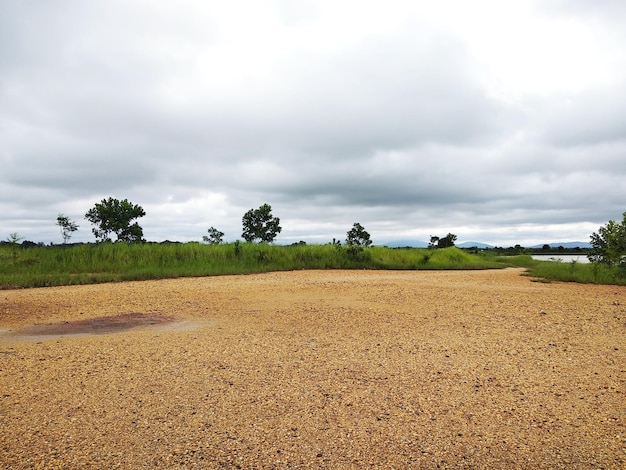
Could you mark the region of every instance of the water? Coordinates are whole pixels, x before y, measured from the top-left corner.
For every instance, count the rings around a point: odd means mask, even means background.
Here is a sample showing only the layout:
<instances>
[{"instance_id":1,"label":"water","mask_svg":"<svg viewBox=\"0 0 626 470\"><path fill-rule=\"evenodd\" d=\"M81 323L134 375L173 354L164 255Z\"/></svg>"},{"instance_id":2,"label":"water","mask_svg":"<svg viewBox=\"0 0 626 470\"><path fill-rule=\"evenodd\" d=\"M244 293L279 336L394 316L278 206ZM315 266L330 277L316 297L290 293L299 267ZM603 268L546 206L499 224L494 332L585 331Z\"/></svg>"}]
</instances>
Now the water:
<instances>
[{"instance_id":1,"label":"water","mask_svg":"<svg viewBox=\"0 0 626 470\"><path fill-rule=\"evenodd\" d=\"M565 263L569 263L573 261L580 263L589 263L587 256L582 254L580 255L576 255L562 254L564 255L556 254L540 254L538 255L531 255L532 259L543 261L559 261Z\"/></svg>"}]
</instances>

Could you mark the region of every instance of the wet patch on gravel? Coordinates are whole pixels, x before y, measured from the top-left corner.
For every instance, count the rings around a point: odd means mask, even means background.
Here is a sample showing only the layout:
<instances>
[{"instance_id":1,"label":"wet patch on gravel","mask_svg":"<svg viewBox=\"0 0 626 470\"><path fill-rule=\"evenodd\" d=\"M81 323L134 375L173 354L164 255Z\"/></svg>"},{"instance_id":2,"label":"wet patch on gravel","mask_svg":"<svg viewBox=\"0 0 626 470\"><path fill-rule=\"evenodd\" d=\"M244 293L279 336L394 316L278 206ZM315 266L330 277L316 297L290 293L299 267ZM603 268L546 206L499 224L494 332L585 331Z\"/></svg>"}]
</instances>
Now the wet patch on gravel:
<instances>
[{"instance_id":1,"label":"wet patch on gravel","mask_svg":"<svg viewBox=\"0 0 626 470\"><path fill-rule=\"evenodd\" d=\"M59 337L73 335L95 334L95 335L116 333L139 327L164 326L179 323L176 319L170 317L140 313L127 313L123 314L73 321L68 321L59 323L37 324L28 326L15 331L9 332L5 330L3 336L9 336L15 339L26 339L31 338L35 339L43 337Z\"/></svg>"}]
</instances>

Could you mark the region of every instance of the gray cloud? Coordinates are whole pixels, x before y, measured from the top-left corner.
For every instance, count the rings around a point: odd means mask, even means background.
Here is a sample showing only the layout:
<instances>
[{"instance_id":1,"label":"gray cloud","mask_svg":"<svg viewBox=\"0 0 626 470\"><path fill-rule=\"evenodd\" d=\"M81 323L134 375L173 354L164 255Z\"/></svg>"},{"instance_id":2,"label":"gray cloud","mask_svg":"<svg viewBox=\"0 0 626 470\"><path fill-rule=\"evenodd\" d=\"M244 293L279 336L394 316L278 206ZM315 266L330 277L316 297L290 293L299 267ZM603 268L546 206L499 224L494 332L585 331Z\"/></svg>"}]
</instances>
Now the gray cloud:
<instances>
[{"instance_id":1,"label":"gray cloud","mask_svg":"<svg viewBox=\"0 0 626 470\"><path fill-rule=\"evenodd\" d=\"M99 5L60 2L33 7L23 3L2 4L0 31L0 229L40 241L59 241L54 219L59 211L79 220L81 228L75 239L92 239L82 214L104 196L127 198L147 208L144 230L148 239L200 239L210 224L221 228L231 240L240 236L241 215L250 208L269 202L283 222L282 240L306 239L321 242L343 237L353 222L360 220L377 239L426 237L436 231L456 230L461 240L478 237L489 243L582 240L600 224L622 215L625 196L626 107L622 88L626 59L621 47L625 35L618 19L621 4L529 3L532 17L518 20L550 22L556 31L566 23L581 25L598 40L593 47L602 68L556 90L549 75L545 92L537 91L537 70L530 70L533 86L520 91L522 79L510 84L490 70L504 65L479 50L481 28L494 28L477 4L464 29L430 3L392 2L384 9L368 3L353 12L321 2L243 2L254 15L254 22L231 6L190 2L185 8L166 2L111 2ZM517 52L522 37L501 37L503 52L511 41ZM542 53L529 43L519 61Z\"/></svg>"},{"instance_id":2,"label":"gray cloud","mask_svg":"<svg viewBox=\"0 0 626 470\"><path fill-rule=\"evenodd\" d=\"M579 96L566 96L554 103L543 104L542 108L544 113L542 121L542 130L547 140L556 146L566 148L582 146L615 145L626 146L626 108L623 104L626 100L626 92L622 86L615 85L609 88L594 90Z\"/></svg>"}]
</instances>

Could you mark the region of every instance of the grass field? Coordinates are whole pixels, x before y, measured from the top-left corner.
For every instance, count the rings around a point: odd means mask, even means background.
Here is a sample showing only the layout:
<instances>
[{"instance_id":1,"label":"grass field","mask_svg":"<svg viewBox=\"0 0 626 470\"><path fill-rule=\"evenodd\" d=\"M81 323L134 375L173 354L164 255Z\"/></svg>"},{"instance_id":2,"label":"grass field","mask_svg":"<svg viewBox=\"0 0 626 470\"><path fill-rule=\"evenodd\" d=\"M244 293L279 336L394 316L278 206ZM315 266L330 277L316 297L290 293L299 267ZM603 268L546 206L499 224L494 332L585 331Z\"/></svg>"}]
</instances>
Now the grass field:
<instances>
[{"instance_id":1,"label":"grass field","mask_svg":"<svg viewBox=\"0 0 626 470\"><path fill-rule=\"evenodd\" d=\"M25 247L7 244L0 245L0 289L22 288L197 276L207 276L307 269L378 269L397 270L486 269L513 266L527 267L532 276L567 281L613 284L626 284L626 276L616 268L611 269L604 266L536 261L529 256L496 256L488 252L474 254L454 247L442 249L394 249L382 247L355 249L346 246L322 245L298 245L286 246L240 243L209 245L193 243L132 244L114 243Z\"/></svg>"}]
</instances>

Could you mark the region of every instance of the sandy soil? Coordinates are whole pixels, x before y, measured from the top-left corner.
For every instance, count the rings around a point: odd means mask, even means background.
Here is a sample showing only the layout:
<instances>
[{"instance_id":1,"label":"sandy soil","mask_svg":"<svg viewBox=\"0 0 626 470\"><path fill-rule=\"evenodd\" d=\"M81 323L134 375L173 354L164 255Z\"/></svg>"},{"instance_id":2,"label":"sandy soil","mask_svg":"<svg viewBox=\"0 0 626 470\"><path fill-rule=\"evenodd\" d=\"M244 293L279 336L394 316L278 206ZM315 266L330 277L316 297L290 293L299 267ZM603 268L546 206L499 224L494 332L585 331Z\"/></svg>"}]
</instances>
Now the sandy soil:
<instances>
[{"instance_id":1,"label":"sandy soil","mask_svg":"<svg viewBox=\"0 0 626 470\"><path fill-rule=\"evenodd\" d=\"M0 468L608 468L626 468L626 287L534 282L519 270L461 272L310 271L8 291L0 291ZM85 326L107 321L128 321L131 329L88 331Z\"/></svg>"}]
</instances>

